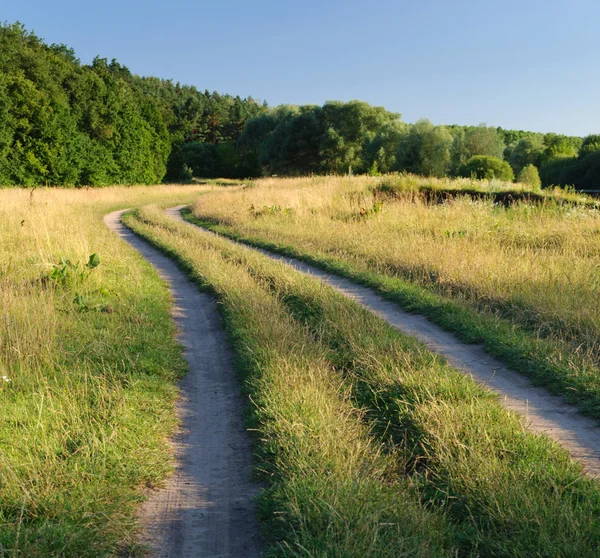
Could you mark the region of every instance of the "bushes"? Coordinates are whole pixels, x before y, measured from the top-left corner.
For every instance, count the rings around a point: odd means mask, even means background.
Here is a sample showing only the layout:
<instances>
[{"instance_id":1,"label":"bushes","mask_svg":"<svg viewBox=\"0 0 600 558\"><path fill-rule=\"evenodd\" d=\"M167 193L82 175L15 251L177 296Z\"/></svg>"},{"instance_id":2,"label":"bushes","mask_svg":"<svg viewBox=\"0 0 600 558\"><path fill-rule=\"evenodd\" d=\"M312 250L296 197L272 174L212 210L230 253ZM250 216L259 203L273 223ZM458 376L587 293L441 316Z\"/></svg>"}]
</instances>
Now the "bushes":
<instances>
[{"instance_id":1,"label":"bushes","mask_svg":"<svg viewBox=\"0 0 600 558\"><path fill-rule=\"evenodd\" d=\"M474 177L480 179L491 179L495 178L500 180L509 181L514 181L514 174L510 165L506 162L496 157L486 156L473 156L460 169L459 174L464 177Z\"/></svg>"},{"instance_id":2,"label":"bushes","mask_svg":"<svg viewBox=\"0 0 600 558\"><path fill-rule=\"evenodd\" d=\"M530 186L535 189L539 189L541 186L541 181L539 173L537 167L532 164L529 164L520 171L517 181L521 183L526 184Z\"/></svg>"},{"instance_id":3,"label":"bushes","mask_svg":"<svg viewBox=\"0 0 600 558\"><path fill-rule=\"evenodd\" d=\"M541 167L540 173L543 187L547 187L553 185L569 185L581 190L600 190L600 151L595 151L581 157L567 157L550 161Z\"/></svg>"}]
</instances>

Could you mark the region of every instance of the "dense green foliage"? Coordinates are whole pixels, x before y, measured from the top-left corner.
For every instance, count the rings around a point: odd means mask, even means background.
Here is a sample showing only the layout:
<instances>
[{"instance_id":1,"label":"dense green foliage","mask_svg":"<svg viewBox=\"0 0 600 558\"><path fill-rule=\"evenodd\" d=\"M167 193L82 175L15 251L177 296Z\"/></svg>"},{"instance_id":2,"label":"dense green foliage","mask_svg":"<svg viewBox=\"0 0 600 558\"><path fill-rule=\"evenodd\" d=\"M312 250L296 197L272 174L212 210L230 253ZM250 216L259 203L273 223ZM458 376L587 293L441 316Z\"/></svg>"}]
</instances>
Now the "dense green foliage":
<instances>
[{"instance_id":1,"label":"dense green foliage","mask_svg":"<svg viewBox=\"0 0 600 558\"><path fill-rule=\"evenodd\" d=\"M327 103L323 106L283 106L266 110L257 117L249 120L236 144L239 159L228 176L273 175L295 176L322 173L367 173L408 172L421 175L439 177L471 176L512 180L528 168L524 176L536 183L531 166L542 176L543 185L572 185L584 189L592 189L600 183L600 173L597 169L594 154L600 146L600 136L590 136L585 139L551 133L543 134L489 127L483 124L476 126L436 126L424 118L412 125L403 123L397 114L357 101L346 103ZM470 168L469 163L478 165L476 169Z\"/></svg>"},{"instance_id":2,"label":"dense green foliage","mask_svg":"<svg viewBox=\"0 0 600 558\"><path fill-rule=\"evenodd\" d=\"M171 81L150 77L131 76L129 80L136 91L157 103L161 110L162 119L166 123L171 139L172 149L167 168L167 180L177 181L189 179L192 175L210 178L222 176L247 176L255 173L255 168L244 169L234 145L241 134L247 121L265 111L266 107L258 103L251 98L246 99L206 91L200 92L195 87L175 84Z\"/></svg>"},{"instance_id":3,"label":"dense green foliage","mask_svg":"<svg viewBox=\"0 0 600 558\"><path fill-rule=\"evenodd\" d=\"M541 185L541 181L538 169L533 164L529 164L521 170L517 178L518 182L528 185L537 190Z\"/></svg>"},{"instance_id":4,"label":"dense green foliage","mask_svg":"<svg viewBox=\"0 0 600 558\"><path fill-rule=\"evenodd\" d=\"M514 180L514 174L512 169L508 163L496 157L482 155L478 155L470 158L465 165L460 168L460 175L466 177L471 177L479 179L495 179L510 181Z\"/></svg>"},{"instance_id":5,"label":"dense green foliage","mask_svg":"<svg viewBox=\"0 0 600 558\"><path fill-rule=\"evenodd\" d=\"M565 157L552 160L541 167L540 172L542 183L545 186L556 184L563 185L572 185L577 189L593 191L600 191L600 150L580 157Z\"/></svg>"},{"instance_id":6,"label":"dense green foliage","mask_svg":"<svg viewBox=\"0 0 600 558\"><path fill-rule=\"evenodd\" d=\"M0 184L34 185L43 184L99 185L117 183L153 183L161 180L164 175L170 148L169 136L156 103L135 93L121 75L127 70L116 63L96 58L90 67L81 65L72 51L63 46L48 46L17 24L0 27Z\"/></svg>"},{"instance_id":7,"label":"dense green foliage","mask_svg":"<svg viewBox=\"0 0 600 558\"><path fill-rule=\"evenodd\" d=\"M180 177L183 168L178 168L180 147L189 140L217 144L236 141L247 119L264 109L253 100L198 91L192 87L182 87L169 81L132 76L128 69L115 61L96 58L91 65L82 65L72 50L63 45L48 45L18 24L0 26L0 185L90 185L158 183L166 176L168 163L171 177Z\"/></svg>"},{"instance_id":8,"label":"dense green foliage","mask_svg":"<svg viewBox=\"0 0 600 558\"><path fill-rule=\"evenodd\" d=\"M359 101L326 103L322 106L281 106L270 109L250 98L212 93L154 77L137 77L117 62L96 58L91 65L82 65L72 50L63 45L48 45L18 24L0 26L0 185L93 185L147 183L221 177L242 178L253 176L408 172L436 177L464 175L465 164L476 155L507 160L515 176L531 164L539 170L543 185L572 185L581 189L599 189L600 177L598 158L600 136L574 137L481 126L440 126L423 119L411 125L402 122L399 114Z\"/></svg>"},{"instance_id":9,"label":"dense green foliage","mask_svg":"<svg viewBox=\"0 0 600 558\"><path fill-rule=\"evenodd\" d=\"M395 146L403 127L398 114L389 112L381 107L373 107L364 102L354 101L348 103L328 102L324 106L280 107L266 112L248 123L238 141L238 148L246 168L255 167L259 172L267 174L296 175L319 173L339 173L366 172L375 160L382 170L390 170L394 163L393 154L385 149L390 145Z\"/></svg>"}]
</instances>

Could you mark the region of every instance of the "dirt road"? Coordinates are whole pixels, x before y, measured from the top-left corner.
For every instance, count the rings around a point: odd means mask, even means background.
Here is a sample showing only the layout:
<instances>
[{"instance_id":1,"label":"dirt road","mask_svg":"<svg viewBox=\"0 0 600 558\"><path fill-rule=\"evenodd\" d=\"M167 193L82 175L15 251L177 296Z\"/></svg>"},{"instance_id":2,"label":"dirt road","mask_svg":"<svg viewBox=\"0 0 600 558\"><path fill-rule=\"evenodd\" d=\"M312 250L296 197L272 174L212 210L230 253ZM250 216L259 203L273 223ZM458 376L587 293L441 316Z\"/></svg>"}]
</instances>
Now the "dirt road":
<instances>
[{"instance_id":1,"label":"dirt road","mask_svg":"<svg viewBox=\"0 0 600 558\"><path fill-rule=\"evenodd\" d=\"M422 316L403 311L396 303L386 300L371 289L326 272L296 259L263 250L256 249L271 258L284 262L299 271L315 276L375 313L399 330L417 338L433 351L445 357L450 365L470 375L477 381L499 394L501 401L506 407L523 415L531 431L546 434L568 450L573 458L581 463L588 474L600 478L600 429L597 422L580 414L575 407L565 403L563 398L551 395L546 389L533 386L527 378L506 368L503 363L487 354L481 346L462 343L455 335L445 331ZM167 214L174 219L185 222L181 216L181 207L167 209Z\"/></svg>"},{"instance_id":2,"label":"dirt road","mask_svg":"<svg viewBox=\"0 0 600 558\"><path fill-rule=\"evenodd\" d=\"M189 367L188 375L180 382L181 395L177 403L177 413L182 425L172 443L176 461L176 472L168 478L164 488L154 491L143 505L140 517L143 528L143 541L152 548L152 555L158 558L241 558L259 557L258 528L252 499L260 490L251 480L251 450L249 437L243 425L244 402L240 396L230 354L215 303L209 295L201 292L172 261L121 224L122 210L104 216L105 224L138 251L169 285L174 299L173 315Z\"/></svg>"}]
</instances>

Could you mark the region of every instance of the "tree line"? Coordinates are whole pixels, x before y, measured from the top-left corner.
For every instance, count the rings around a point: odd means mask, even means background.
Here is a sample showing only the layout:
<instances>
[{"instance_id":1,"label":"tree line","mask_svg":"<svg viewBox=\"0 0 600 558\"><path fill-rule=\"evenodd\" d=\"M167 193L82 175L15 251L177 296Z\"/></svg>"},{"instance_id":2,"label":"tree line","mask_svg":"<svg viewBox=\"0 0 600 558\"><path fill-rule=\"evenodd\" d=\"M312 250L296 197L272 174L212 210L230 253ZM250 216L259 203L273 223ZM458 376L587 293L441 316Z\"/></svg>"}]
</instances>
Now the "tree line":
<instances>
[{"instance_id":1,"label":"tree line","mask_svg":"<svg viewBox=\"0 0 600 558\"><path fill-rule=\"evenodd\" d=\"M77 59L73 50L63 45L49 45L17 23L0 25L0 185L93 185L157 183L169 176L179 177L179 157L183 145L192 142L201 142L214 145L226 142L233 144L241 134L246 120L261 113L266 108L253 100L200 91L165 80L137 77L116 61L97 58L88 66Z\"/></svg>"},{"instance_id":2,"label":"tree line","mask_svg":"<svg viewBox=\"0 0 600 558\"><path fill-rule=\"evenodd\" d=\"M269 175L291 176L312 174L409 172L429 176L459 176L523 180L532 183L571 185L581 189L596 189L600 183L600 136L578 137L510 130L485 126L441 126L424 119L412 124L403 123L400 114L359 101L326 103L322 106L280 106L271 108L252 99L206 91L159 78L136 76L116 61L97 58L89 65L82 64L66 45L49 45L19 24L0 24L0 185L95 185L149 183L190 180L194 177L221 177L242 178Z\"/></svg>"},{"instance_id":3,"label":"tree line","mask_svg":"<svg viewBox=\"0 0 600 558\"><path fill-rule=\"evenodd\" d=\"M247 169L255 165L254 173L265 175L298 175L316 173L365 173L376 174L397 171L437 177L458 177L497 178L510 181L516 178L537 185L542 180L545 185L569 184L585 190L600 186L600 136L577 137L550 133L545 134L492 127L482 124L478 126L435 125L424 118L413 124L403 123L399 115L357 100L348 103L330 102L322 106L275 107L248 121L236 145L241 166Z\"/></svg>"}]
</instances>

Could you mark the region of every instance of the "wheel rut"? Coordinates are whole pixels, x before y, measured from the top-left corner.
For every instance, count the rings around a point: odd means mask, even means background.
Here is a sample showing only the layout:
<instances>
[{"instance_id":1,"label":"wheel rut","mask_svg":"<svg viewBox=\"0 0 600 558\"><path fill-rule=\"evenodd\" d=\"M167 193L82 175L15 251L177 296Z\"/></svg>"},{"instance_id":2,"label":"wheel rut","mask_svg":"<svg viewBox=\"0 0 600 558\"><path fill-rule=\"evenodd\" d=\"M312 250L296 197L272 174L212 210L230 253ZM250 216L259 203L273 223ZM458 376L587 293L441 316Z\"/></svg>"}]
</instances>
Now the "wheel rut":
<instances>
[{"instance_id":1,"label":"wheel rut","mask_svg":"<svg viewBox=\"0 0 600 558\"><path fill-rule=\"evenodd\" d=\"M447 332L424 317L404 311L395 303L381 297L375 290L355 283L349 280L329 273L299 260L257 248L248 246L303 273L312 275L328 284L382 318L395 328L420 340L432 351L445 357L448 363L498 394L505 407L524 416L528 429L533 432L546 434L568 451L573 459L581 463L588 475L600 478L600 429L597 421L581 415L575 407L566 403L562 397L550 394L545 388L533 386L526 377L507 368L502 362L486 353L482 346L464 343L451 333ZM196 227L182 218L181 213L183 205L166 210L167 214L174 219Z\"/></svg>"},{"instance_id":2,"label":"wheel rut","mask_svg":"<svg viewBox=\"0 0 600 558\"><path fill-rule=\"evenodd\" d=\"M174 302L172 314L178 330L178 337L184 348L189 371L179 384L181 394L175 408L182 425L171 442L176 461L175 471L167 480L164 488L152 491L141 507L142 542L148 545L156 558L186 558L190 557L217 558L258 557L260 552L258 529L253 499L261 488L251 481L252 459L250 440L243 423L244 400L240 395L232 360L215 302L210 295L200 292L174 262L131 231L120 222L124 210L107 214L104 219L107 226L139 252L169 285Z\"/></svg>"}]
</instances>

